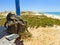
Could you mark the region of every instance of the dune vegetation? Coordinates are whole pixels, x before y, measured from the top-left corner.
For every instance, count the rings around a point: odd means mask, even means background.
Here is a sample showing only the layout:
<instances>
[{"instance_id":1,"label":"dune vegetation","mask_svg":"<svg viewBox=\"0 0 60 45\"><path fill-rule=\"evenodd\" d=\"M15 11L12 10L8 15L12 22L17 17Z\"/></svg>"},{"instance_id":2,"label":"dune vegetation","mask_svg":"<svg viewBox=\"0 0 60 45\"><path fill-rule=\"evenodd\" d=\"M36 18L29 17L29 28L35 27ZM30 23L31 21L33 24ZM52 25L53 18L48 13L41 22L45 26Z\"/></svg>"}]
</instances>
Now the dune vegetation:
<instances>
[{"instance_id":1,"label":"dune vegetation","mask_svg":"<svg viewBox=\"0 0 60 45\"><path fill-rule=\"evenodd\" d=\"M41 26L42 27L50 26L59 25L60 27L60 20L58 19L54 19L50 17L44 16L46 15L42 15L38 16L34 15L28 16L30 15L25 15L21 17L26 20L27 20L28 26L31 27L36 27L37 28Z\"/></svg>"},{"instance_id":2,"label":"dune vegetation","mask_svg":"<svg viewBox=\"0 0 60 45\"><path fill-rule=\"evenodd\" d=\"M60 26L60 20L59 19L55 19L50 17L48 17L44 15L37 15L39 16L35 15L21 15L22 18L27 21L28 27L28 31L30 32L26 32L22 33L21 32L19 33L21 36L21 38L24 42L23 41L24 45L59 45L60 43L60 35L59 37L60 33L60 27L56 28L52 26L56 25ZM1 16L0 21L0 26L3 26L6 20L6 18L2 18ZM27 37L32 37L30 38ZM46 28L44 28L45 26ZM40 26L41 26L41 27L40 28ZM48 26L49 27L47 27L47 26ZM36 27L36 28L35 29L35 27Z\"/></svg>"},{"instance_id":3,"label":"dune vegetation","mask_svg":"<svg viewBox=\"0 0 60 45\"><path fill-rule=\"evenodd\" d=\"M0 26L4 26L4 24L6 20L6 18L1 18L0 21Z\"/></svg>"},{"instance_id":4,"label":"dune vegetation","mask_svg":"<svg viewBox=\"0 0 60 45\"><path fill-rule=\"evenodd\" d=\"M39 15L41 16L37 15L39 16L35 15L22 15L21 17L25 20L27 20L28 27L36 27L37 28L41 26L42 27L50 26L59 25L60 27L60 20L58 19L54 19L50 17L48 17L44 15ZM6 18L0 18L0 26L3 26L6 20Z\"/></svg>"}]
</instances>

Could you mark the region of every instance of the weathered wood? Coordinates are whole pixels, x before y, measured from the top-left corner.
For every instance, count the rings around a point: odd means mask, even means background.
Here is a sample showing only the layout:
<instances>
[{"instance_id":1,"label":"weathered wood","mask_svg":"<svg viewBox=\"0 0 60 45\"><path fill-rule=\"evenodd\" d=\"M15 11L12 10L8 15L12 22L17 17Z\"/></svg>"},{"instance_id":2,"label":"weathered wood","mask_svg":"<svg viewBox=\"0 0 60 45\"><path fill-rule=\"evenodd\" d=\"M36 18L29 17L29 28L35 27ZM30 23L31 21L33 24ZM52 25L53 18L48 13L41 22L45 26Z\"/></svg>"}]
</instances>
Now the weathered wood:
<instances>
[{"instance_id":1,"label":"weathered wood","mask_svg":"<svg viewBox=\"0 0 60 45\"><path fill-rule=\"evenodd\" d=\"M12 35L5 36L7 40L11 41L12 40L18 38L20 36L17 34L10 34Z\"/></svg>"}]
</instances>

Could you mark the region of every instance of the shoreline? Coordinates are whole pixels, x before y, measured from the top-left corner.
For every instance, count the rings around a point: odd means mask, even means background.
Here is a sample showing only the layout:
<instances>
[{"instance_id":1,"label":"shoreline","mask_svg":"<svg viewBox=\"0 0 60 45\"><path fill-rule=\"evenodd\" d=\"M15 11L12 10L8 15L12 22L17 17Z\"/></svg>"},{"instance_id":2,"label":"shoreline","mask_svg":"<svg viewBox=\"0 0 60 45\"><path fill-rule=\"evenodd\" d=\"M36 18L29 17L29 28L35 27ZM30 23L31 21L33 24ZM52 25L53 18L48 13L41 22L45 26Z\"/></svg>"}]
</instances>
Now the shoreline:
<instances>
[{"instance_id":1,"label":"shoreline","mask_svg":"<svg viewBox=\"0 0 60 45\"><path fill-rule=\"evenodd\" d=\"M60 16L51 14L44 14L45 16L50 17L55 19L59 19L60 21Z\"/></svg>"},{"instance_id":2,"label":"shoreline","mask_svg":"<svg viewBox=\"0 0 60 45\"><path fill-rule=\"evenodd\" d=\"M53 14L49 14L43 13L41 14L37 12L38 13L33 14L38 16L39 15L44 15L48 17L54 18L55 19L59 19L60 21L60 16L58 15Z\"/></svg>"}]
</instances>

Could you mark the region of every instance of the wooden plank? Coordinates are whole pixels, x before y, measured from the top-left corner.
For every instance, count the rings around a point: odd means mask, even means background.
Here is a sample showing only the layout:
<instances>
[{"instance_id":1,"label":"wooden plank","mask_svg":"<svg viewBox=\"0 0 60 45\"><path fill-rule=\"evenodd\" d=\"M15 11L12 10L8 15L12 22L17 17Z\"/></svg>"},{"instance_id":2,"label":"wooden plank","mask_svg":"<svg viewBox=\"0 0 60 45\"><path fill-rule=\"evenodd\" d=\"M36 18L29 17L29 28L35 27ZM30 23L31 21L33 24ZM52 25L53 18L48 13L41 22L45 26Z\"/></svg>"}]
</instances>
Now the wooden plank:
<instances>
[{"instance_id":1,"label":"wooden plank","mask_svg":"<svg viewBox=\"0 0 60 45\"><path fill-rule=\"evenodd\" d=\"M7 40L11 41L12 40L18 38L20 36L17 34L10 34L12 35L5 36Z\"/></svg>"}]
</instances>

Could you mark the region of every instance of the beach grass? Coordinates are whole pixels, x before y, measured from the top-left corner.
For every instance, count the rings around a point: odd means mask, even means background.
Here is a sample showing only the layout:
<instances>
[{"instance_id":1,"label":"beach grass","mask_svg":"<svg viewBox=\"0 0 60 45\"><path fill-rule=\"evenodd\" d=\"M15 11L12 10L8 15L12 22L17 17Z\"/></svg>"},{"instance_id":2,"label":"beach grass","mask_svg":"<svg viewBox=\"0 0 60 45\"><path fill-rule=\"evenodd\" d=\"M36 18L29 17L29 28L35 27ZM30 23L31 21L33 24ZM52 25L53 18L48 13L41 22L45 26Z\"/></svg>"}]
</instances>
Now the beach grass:
<instances>
[{"instance_id":1,"label":"beach grass","mask_svg":"<svg viewBox=\"0 0 60 45\"><path fill-rule=\"evenodd\" d=\"M0 26L4 26L5 22L6 22L6 18L1 18L0 21Z\"/></svg>"},{"instance_id":2,"label":"beach grass","mask_svg":"<svg viewBox=\"0 0 60 45\"><path fill-rule=\"evenodd\" d=\"M28 27L36 27L37 28L41 26L41 27L52 26L56 25L60 26L60 20L58 19L54 19L50 17L48 17L44 15L39 15L41 16L37 15L39 16L35 15L22 15L21 17L25 20L27 21ZM0 21L0 26L3 26L6 21L6 18L1 18Z\"/></svg>"},{"instance_id":3,"label":"beach grass","mask_svg":"<svg viewBox=\"0 0 60 45\"><path fill-rule=\"evenodd\" d=\"M27 20L28 26L31 27L36 27L37 28L41 26L42 27L50 26L51 27L55 25L59 25L60 27L60 20L58 19L54 19L50 17L48 17L44 15L37 16L35 15L29 16L31 15L25 15L21 17L26 20Z\"/></svg>"}]
</instances>

